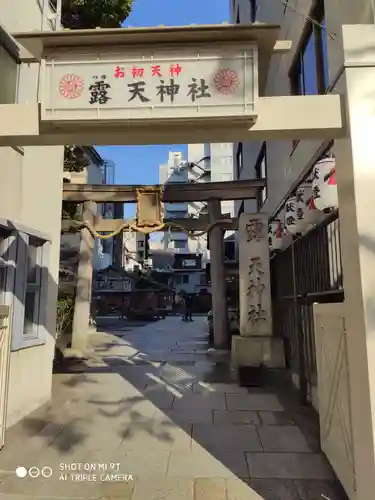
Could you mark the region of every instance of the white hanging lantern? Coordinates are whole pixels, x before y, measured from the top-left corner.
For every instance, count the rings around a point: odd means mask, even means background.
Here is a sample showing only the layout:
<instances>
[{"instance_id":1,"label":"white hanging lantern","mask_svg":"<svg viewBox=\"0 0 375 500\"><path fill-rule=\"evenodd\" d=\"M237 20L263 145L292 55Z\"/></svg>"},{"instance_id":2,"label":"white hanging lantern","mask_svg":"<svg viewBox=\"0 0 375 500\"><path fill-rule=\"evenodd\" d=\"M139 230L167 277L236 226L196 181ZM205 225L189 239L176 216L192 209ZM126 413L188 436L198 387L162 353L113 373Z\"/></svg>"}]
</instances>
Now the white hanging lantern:
<instances>
[{"instance_id":1,"label":"white hanging lantern","mask_svg":"<svg viewBox=\"0 0 375 500\"><path fill-rule=\"evenodd\" d=\"M283 236L284 230L283 225L281 221L277 219L271 222L268 227L268 234L270 250L278 250L282 249L283 245Z\"/></svg>"},{"instance_id":2,"label":"white hanging lantern","mask_svg":"<svg viewBox=\"0 0 375 500\"><path fill-rule=\"evenodd\" d=\"M318 210L323 211L329 208L338 208L338 200L336 179L335 172L336 165L335 158L332 157L321 160L314 166L313 173L312 191L314 203Z\"/></svg>"},{"instance_id":3,"label":"white hanging lantern","mask_svg":"<svg viewBox=\"0 0 375 500\"><path fill-rule=\"evenodd\" d=\"M312 184L311 183L304 185L304 195L305 211L304 216L305 222L307 226L311 226L318 223L322 220L323 216L322 212L317 209L313 196L313 191Z\"/></svg>"},{"instance_id":4,"label":"white hanging lantern","mask_svg":"<svg viewBox=\"0 0 375 500\"><path fill-rule=\"evenodd\" d=\"M291 234L298 234L299 230L297 222L297 200L295 196L288 198L285 204L285 217L284 221L287 232Z\"/></svg>"}]
</instances>

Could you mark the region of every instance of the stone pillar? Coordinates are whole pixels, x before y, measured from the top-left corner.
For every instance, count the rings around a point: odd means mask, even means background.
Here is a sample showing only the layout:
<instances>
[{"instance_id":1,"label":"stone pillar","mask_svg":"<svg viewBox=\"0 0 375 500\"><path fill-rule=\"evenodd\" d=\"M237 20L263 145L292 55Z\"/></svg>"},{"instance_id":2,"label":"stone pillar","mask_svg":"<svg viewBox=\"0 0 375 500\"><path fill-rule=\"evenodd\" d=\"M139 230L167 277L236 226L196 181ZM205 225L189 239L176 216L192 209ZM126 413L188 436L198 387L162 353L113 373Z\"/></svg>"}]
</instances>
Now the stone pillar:
<instances>
[{"instance_id":1,"label":"stone pillar","mask_svg":"<svg viewBox=\"0 0 375 500\"><path fill-rule=\"evenodd\" d=\"M215 226L210 232L210 258L212 305L213 318L214 340L214 346L218 349L227 349L229 346L229 331L226 293L224 258L224 232L219 226ZM208 203L208 210L210 222L213 222L221 218L221 204L219 200L210 200Z\"/></svg>"},{"instance_id":2,"label":"stone pillar","mask_svg":"<svg viewBox=\"0 0 375 500\"><path fill-rule=\"evenodd\" d=\"M375 483L375 278L375 232L374 201L375 179L375 143L374 139L375 123L375 25L363 25L343 26L344 70L334 90L344 95L343 103L345 107L347 130L346 137L336 140L333 151L336 157L336 177L338 189L341 248L345 297L345 322L349 379L349 405L351 409L351 425L345 430L347 435L352 437L353 446L347 451L353 464L356 493L350 499L369 500L374 499Z\"/></svg>"},{"instance_id":3,"label":"stone pillar","mask_svg":"<svg viewBox=\"0 0 375 500\"><path fill-rule=\"evenodd\" d=\"M64 354L78 357L82 357L87 348L89 331L89 322L91 307L92 281L93 271L93 259L94 239L89 230L85 228L81 230L81 237L79 255L79 260L77 277L76 294L74 310L72 341L72 347ZM94 226L94 221L97 210L97 205L93 202L85 202L83 206L83 220L88 222Z\"/></svg>"},{"instance_id":4,"label":"stone pillar","mask_svg":"<svg viewBox=\"0 0 375 500\"><path fill-rule=\"evenodd\" d=\"M233 367L242 366L258 366L263 365L274 368L284 367L284 358L283 345L281 339L272 337L272 312L270 282L270 271L268 233L268 214L258 213L250 214L242 213L239 220L239 271L240 281L239 285L240 301L240 335L232 338L232 363Z\"/></svg>"}]
</instances>

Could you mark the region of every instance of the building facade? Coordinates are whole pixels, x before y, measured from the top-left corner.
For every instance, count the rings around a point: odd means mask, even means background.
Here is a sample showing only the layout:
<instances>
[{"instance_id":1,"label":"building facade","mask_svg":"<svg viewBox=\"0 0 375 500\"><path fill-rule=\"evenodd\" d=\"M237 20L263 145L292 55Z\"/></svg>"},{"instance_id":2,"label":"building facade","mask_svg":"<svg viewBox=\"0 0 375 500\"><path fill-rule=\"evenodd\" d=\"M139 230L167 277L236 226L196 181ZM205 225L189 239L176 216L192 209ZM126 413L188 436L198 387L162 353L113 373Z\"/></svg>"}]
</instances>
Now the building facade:
<instances>
[{"instance_id":1,"label":"building facade","mask_svg":"<svg viewBox=\"0 0 375 500\"><path fill-rule=\"evenodd\" d=\"M169 152L168 160L166 164L160 165L159 170L159 183L162 185L168 183L183 183L188 182L188 173L187 169L181 168L184 164L183 156L181 152ZM180 231L167 231L162 234L162 241L164 249L172 251L175 253L181 253L188 252L189 246L189 241L187 233ZM184 218L188 216L188 203L164 203L164 218Z\"/></svg>"},{"instance_id":2,"label":"building facade","mask_svg":"<svg viewBox=\"0 0 375 500\"><path fill-rule=\"evenodd\" d=\"M0 147L0 232L1 302L10 306L12 330L6 425L9 427L50 399L56 328L56 306L59 264L64 147L60 146L44 147ZM20 64L18 48L8 33L17 31L50 30L56 27L56 15L47 4L43 7L37 0L20 0L16 9L13 1L1 2L0 19L1 24L0 49L0 65L2 69L2 77L0 85L0 104L37 102L40 73L40 63Z\"/></svg>"},{"instance_id":3,"label":"building facade","mask_svg":"<svg viewBox=\"0 0 375 500\"><path fill-rule=\"evenodd\" d=\"M270 222L279 221L286 226L290 223L285 214L289 209L288 204L306 184L313 187L321 165L325 162L333 166L328 177L337 188L337 201L323 205L319 192L312 194L311 199L324 208L320 219L302 230L284 234L282 244L271 255L271 269L274 335L284 337L288 368L305 399L310 400L320 414L322 446L350 499L370 499L375 483L374 391L374 330L373 299L375 287L370 275L375 263L371 217L374 180L373 166L374 146L372 135L375 128L374 105L374 52L375 30L374 3L370 0L337 2L333 0L263 1L234 0L230 2L232 23L260 22L281 25L279 40L291 40L292 48L288 53L272 57L265 96L305 96L331 93L341 95L347 129L343 137L335 140L302 140L254 141L234 144L236 179L267 178L267 184L257 202L245 201L236 205L238 213L254 213L258 209L269 217Z\"/></svg>"}]
</instances>

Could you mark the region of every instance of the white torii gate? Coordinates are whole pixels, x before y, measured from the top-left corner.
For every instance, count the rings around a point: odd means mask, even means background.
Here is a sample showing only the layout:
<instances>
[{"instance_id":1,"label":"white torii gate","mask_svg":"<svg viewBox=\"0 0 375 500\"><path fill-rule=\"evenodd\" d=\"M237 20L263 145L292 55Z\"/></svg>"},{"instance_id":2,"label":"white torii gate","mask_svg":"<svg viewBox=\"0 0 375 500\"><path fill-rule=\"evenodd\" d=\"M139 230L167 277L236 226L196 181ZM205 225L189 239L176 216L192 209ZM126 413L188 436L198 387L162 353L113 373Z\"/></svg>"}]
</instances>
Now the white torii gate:
<instances>
[{"instance_id":1,"label":"white torii gate","mask_svg":"<svg viewBox=\"0 0 375 500\"><path fill-rule=\"evenodd\" d=\"M280 26L260 24L245 25L225 25L108 29L18 33L13 35L19 44L21 62L41 62L40 103L0 105L0 146L59 145L73 143L100 145L223 142L314 138L331 139L344 135L340 95L270 97L264 95L271 57L290 50L291 42L277 40ZM247 260L254 257L251 247L263 250L265 287L256 300L248 279L241 282L241 334L246 337L261 336L256 363L266 357L265 352L273 351L275 359L270 365L280 365L282 345L272 337L267 231L260 231L262 241L260 245L247 236L240 243L244 250L240 251L242 273L247 274ZM217 347L224 347L228 339L223 262L223 232L218 226L211 231L211 259L215 342ZM209 203L211 221L220 218L220 202L212 199ZM77 331L85 328L89 307L75 317L80 319ZM247 222L239 226L248 228L256 222L254 216L247 215ZM232 352L245 352L243 345ZM261 227L267 224L263 216ZM252 343L247 352L255 347Z\"/></svg>"},{"instance_id":2,"label":"white torii gate","mask_svg":"<svg viewBox=\"0 0 375 500\"><path fill-rule=\"evenodd\" d=\"M372 239L367 235L374 223L372 213L374 169L375 87L375 25L343 26L342 67L336 69L335 89L344 96L345 108L341 105L341 95L299 96L264 96L271 56L290 50L291 43L277 40L280 26L256 25L237 25L139 28L14 34L15 39L21 44L20 61L42 61L43 80L40 103L0 105L0 146L55 145L74 143L103 145L128 144L231 142L255 140L336 139L335 151L340 167L337 172L342 232L342 252L345 277L345 325L347 332L351 426L353 430L353 455L350 459L355 479L353 488L345 486L351 500L371 500L375 489L374 400L374 339L375 321L373 312L374 280L371 271L375 266L375 256ZM264 271L257 259L265 245L258 215L245 214L240 222L240 239L241 269L246 270L251 259L251 272ZM179 95L172 86L166 95L170 100L172 92L175 101L156 102L156 84L152 82L152 66L160 66L165 83L170 84L169 64L183 64L183 71L174 77L180 89ZM127 82L122 67L130 72L136 62L136 68L151 71L142 81L154 92L151 101L129 102L128 85L136 83L141 75L136 72ZM111 87L111 105L104 99L98 104L98 82L103 74ZM187 89L194 83L200 85L201 94L208 90L211 97L203 103L203 97L188 101ZM213 304L220 331L222 297L217 294ZM242 341L253 330L249 321L244 321L245 327L241 332ZM218 266L221 245L214 245L220 250L212 252L212 263ZM254 287L246 272L246 285L252 295ZM253 305L252 318L261 313ZM264 309L270 294L265 290L267 298L260 309ZM154 76L160 86L159 75L154 68ZM263 255L262 264L269 258Z\"/></svg>"}]
</instances>

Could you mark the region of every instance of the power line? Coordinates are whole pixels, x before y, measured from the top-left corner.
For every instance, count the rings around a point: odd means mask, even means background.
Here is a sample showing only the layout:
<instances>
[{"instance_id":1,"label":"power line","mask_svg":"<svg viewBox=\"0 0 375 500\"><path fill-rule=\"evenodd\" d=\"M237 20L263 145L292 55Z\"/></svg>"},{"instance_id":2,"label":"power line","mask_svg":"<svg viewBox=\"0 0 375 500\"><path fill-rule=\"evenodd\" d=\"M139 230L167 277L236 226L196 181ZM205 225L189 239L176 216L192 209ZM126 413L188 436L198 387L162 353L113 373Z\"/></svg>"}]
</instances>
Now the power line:
<instances>
[{"instance_id":1,"label":"power line","mask_svg":"<svg viewBox=\"0 0 375 500\"><path fill-rule=\"evenodd\" d=\"M337 36L336 34L327 30L326 26L314 19L310 16L306 15L301 12L296 8L291 5L290 6L289 0L279 0L284 6L285 8L290 10L301 16L306 20L319 27L324 31L325 31L327 35L330 39L335 40Z\"/></svg>"}]
</instances>

